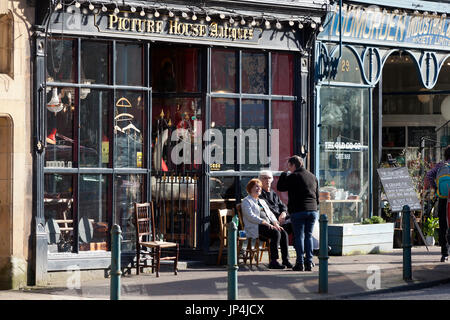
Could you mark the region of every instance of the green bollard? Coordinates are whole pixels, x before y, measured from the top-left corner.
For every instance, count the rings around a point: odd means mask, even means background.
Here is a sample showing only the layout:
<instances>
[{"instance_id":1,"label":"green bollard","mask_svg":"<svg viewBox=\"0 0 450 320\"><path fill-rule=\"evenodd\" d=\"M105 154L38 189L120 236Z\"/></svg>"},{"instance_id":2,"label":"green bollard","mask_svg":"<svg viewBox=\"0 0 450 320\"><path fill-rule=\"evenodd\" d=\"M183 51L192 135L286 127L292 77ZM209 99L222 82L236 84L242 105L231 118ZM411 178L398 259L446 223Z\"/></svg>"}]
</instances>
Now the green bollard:
<instances>
[{"instance_id":1,"label":"green bollard","mask_svg":"<svg viewBox=\"0 0 450 320\"><path fill-rule=\"evenodd\" d=\"M328 220L326 214L322 214L319 219L320 227L320 236L319 243L320 241L319 256L319 293L328 293L328 258L329 260L328 251Z\"/></svg>"},{"instance_id":2,"label":"green bollard","mask_svg":"<svg viewBox=\"0 0 450 320\"><path fill-rule=\"evenodd\" d=\"M411 246L410 227L410 207L406 204L403 208L403 219L402 232L403 238L402 236L403 254L403 280L412 280L411 255L411 250L412 244Z\"/></svg>"},{"instance_id":3,"label":"green bollard","mask_svg":"<svg viewBox=\"0 0 450 320\"><path fill-rule=\"evenodd\" d=\"M237 239L238 221L238 217L236 214L228 225L228 300L238 300L238 282L237 277L238 273L237 256Z\"/></svg>"},{"instance_id":4,"label":"green bollard","mask_svg":"<svg viewBox=\"0 0 450 320\"><path fill-rule=\"evenodd\" d=\"M122 231L119 225L113 225L111 232L111 270L110 293L110 300L120 300L120 286L121 288L120 279L122 273L121 270L121 258L120 260L121 252L121 240L122 236L121 235Z\"/></svg>"}]
</instances>

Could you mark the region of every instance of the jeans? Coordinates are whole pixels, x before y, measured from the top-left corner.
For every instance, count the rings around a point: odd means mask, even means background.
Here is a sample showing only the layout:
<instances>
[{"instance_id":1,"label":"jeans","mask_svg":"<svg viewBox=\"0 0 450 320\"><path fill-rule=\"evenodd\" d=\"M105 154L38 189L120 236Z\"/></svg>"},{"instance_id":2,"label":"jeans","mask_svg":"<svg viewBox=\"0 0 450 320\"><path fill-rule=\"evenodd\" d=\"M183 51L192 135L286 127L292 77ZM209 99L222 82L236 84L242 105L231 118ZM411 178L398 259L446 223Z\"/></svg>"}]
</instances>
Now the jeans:
<instances>
[{"instance_id":1,"label":"jeans","mask_svg":"<svg viewBox=\"0 0 450 320\"><path fill-rule=\"evenodd\" d=\"M313 251L313 240L312 235L313 229L315 222L318 218L318 211L302 211L300 212L291 213L291 221L293 229L294 241L294 245L296 252L297 257L296 262L297 264L301 264L305 263L310 264L312 263ZM304 262L304 254L306 257Z\"/></svg>"}]
</instances>

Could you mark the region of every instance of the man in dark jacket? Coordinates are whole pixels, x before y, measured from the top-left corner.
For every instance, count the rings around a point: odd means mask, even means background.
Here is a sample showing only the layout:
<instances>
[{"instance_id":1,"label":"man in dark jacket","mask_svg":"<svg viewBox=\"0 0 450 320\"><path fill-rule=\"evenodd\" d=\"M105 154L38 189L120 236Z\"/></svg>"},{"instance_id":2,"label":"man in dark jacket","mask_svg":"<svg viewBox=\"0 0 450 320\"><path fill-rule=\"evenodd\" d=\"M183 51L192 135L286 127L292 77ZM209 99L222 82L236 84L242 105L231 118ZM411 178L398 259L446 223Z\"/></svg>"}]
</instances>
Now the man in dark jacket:
<instances>
[{"instance_id":1,"label":"man in dark jacket","mask_svg":"<svg viewBox=\"0 0 450 320\"><path fill-rule=\"evenodd\" d=\"M264 170L259 173L259 179L262 183L262 190L261 194L258 198L264 199L272 212L276 217L283 228L288 234L292 233L292 229L288 212L287 207L281 200L277 193L271 189L271 185L273 181L273 176L272 172L268 170Z\"/></svg>"},{"instance_id":2,"label":"man in dark jacket","mask_svg":"<svg viewBox=\"0 0 450 320\"><path fill-rule=\"evenodd\" d=\"M296 263L292 270L297 271L312 271L313 244L312 233L315 222L318 218L319 195L317 178L311 173L304 168L302 158L298 156L292 156L288 161L287 168L292 173L284 172L282 173L277 184L278 191L288 191L288 210L290 214L294 237L294 245L297 257ZM304 259L304 253L306 256Z\"/></svg>"}]
</instances>

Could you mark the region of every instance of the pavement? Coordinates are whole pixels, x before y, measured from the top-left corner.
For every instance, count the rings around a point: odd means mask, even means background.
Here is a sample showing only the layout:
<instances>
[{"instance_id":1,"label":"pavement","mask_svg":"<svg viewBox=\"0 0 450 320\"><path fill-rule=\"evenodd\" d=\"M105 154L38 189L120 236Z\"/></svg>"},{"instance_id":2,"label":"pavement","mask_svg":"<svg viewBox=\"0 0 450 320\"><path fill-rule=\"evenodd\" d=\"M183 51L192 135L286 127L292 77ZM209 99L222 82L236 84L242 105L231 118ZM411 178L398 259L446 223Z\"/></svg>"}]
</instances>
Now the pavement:
<instances>
[{"instance_id":1,"label":"pavement","mask_svg":"<svg viewBox=\"0 0 450 320\"><path fill-rule=\"evenodd\" d=\"M412 281L403 281L403 249L396 249L388 253L346 256L330 256L328 263L328 293L319 293L318 257L314 257L315 266L313 272L295 272L291 270L272 270L267 268L267 253L259 266L240 265L238 273L238 300L338 300L358 298L377 292L388 292L426 287L450 282L450 262L440 263L440 246L429 247L430 251L423 247L412 247ZM158 279L153 273L142 273L137 277L134 268L132 274L121 276L121 300L227 300L227 266L208 266L198 263L186 263L186 268L179 271L176 277L169 268L162 271ZM61 284L44 287L29 287L18 290L8 290L0 291L0 300L109 300L110 279L84 280L82 275L77 279L72 279Z\"/></svg>"}]
</instances>

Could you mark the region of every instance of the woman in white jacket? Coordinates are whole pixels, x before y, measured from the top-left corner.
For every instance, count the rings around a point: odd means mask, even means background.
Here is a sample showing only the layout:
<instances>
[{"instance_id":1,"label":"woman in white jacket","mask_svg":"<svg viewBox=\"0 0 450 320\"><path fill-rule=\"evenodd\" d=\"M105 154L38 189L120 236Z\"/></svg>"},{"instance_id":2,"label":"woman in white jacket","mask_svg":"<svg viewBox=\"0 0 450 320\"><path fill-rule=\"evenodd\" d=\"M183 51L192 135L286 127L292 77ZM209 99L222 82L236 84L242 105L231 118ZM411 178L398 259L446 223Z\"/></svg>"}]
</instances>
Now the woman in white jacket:
<instances>
[{"instance_id":1,"label":"woman in white jacket","mask_svg":"<svg viewBox=\"0 0 450 320\"><path fill-rule=\"evenodd\" d=\"M249 195L245 198L243 200L241 205L243 218L244 227L247 237L254 239L259 238L263 240L270 239L270 258L269 269L283 269L286 267L293 268L288 259L288 234L279 224L275 216L271 211L264 200L259 198L262 188L262 182L258 179L251 179L247 185L246 189ZM278 263L279 256L278 249L279 245L281 248L282 260L282 264Z\"/></svg>"}]
</instances>

